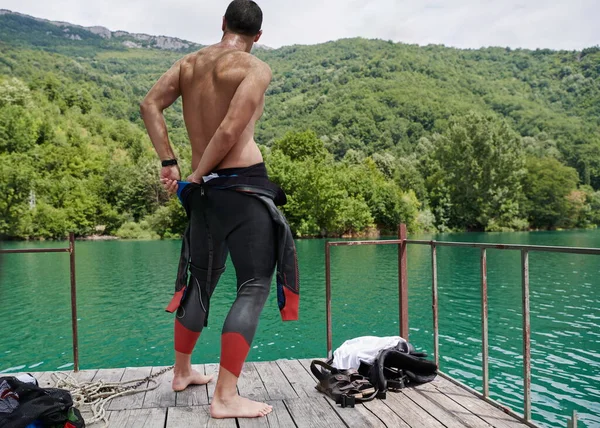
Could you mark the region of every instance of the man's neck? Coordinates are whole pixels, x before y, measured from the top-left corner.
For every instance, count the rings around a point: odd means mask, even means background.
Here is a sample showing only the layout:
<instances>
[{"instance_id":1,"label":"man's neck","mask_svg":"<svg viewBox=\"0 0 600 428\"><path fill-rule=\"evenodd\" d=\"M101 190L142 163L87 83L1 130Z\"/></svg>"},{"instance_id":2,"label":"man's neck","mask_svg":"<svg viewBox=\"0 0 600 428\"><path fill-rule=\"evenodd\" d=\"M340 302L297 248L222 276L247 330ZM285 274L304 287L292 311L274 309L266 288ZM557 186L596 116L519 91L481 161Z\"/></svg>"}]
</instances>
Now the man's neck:
<instances>
[{"instance_id":1,"label":"man's neck","mask_svg":"<svg viewBox=\"0 0 600 428\"><path fill-rule=\"evenodd\" d=\"M221 41L218 45L232 49L243 51L250 53L254 43L252 38L228 32L225 32Z\"/></svg>"}]
</instances>

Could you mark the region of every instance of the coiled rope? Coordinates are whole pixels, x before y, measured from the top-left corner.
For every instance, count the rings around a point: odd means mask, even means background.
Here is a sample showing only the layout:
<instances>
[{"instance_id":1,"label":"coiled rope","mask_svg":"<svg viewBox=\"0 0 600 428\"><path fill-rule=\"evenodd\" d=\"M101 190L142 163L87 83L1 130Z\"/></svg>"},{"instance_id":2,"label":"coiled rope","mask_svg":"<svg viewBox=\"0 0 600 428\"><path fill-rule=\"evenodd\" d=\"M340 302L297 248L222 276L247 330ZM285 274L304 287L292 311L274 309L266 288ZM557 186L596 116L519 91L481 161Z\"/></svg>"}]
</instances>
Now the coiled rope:
<instances>
[{"instance_id":1,"label":"coiled rope","mask_svg":"<svg viewBox=\"0 0 600 428\"><path fill-rule=\"evenodd\" d=\"M59 373L52 373L52 377L55 382L55 387L69 391L73 400L74 406L82 412L89 408L93 416L85 420L86 425L90 425L98 422L103 421L105 427L110 426L107 417L106 405L115 398L153 390L157 388L159 384L155 379L161 375L173 369L173 365L164 369L145 378L122 382L105 382L101 380L93 382L79 382L69 374ZM138 389L141 385L152 382L154 384L143 389Z\"/></svg>"}]
</instances>

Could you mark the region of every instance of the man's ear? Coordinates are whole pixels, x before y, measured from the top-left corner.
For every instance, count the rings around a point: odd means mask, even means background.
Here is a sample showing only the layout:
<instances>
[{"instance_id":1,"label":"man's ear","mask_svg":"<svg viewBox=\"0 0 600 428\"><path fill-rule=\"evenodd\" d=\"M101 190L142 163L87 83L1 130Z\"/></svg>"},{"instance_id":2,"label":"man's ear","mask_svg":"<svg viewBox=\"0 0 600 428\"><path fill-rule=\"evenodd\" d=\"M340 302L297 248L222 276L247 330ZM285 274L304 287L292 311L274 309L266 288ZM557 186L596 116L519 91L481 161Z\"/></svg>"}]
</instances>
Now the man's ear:
<instances>
[{"instance_id":1,"label":"man's ear","mask_svg":"<svg viewBox=\"0 0 600 428\"><path fill-rule=\"evenodd\" d=\"M254 43L257 43L261 37L263 33L263 32L261 29L257 35L256 35L254 39Z\"/></svg>"},{"instance_id":2,"label":"man's ear","mask_svg":"<svg viewBox=\"0 0 600 428\"><path fill-rule=\"evenodd\" d=\"M227 28L227 23L225 17L223 17L222 24L222 31L225 32Z\"/></svg>"}]
</instances>

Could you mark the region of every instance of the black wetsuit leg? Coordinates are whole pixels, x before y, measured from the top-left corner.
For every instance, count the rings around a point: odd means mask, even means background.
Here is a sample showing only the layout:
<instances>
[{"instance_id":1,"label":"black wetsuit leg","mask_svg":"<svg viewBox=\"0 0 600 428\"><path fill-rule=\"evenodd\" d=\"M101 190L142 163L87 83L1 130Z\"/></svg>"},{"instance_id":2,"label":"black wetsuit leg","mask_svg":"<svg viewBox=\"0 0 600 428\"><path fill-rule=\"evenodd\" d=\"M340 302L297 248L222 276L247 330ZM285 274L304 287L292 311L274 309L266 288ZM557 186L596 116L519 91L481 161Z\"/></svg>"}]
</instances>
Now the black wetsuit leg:
<instances>
[{"instance_id":1,"label":"black wetsuit leg","mask_svg":"<svg viewBox=\"0 0 600 428\"><path fill-rule=\"evenodd\" d=\"M210 297L223 270L228 248L236 271L237 283L237 297L224 323L222 338L221 365L235 375L239 376L256 331L260 315L268 296L276 261L276 244L275 225L265 205L257 198L237 191L209 189L197 189L189 195L187 202L191 214L190 223L191 227L190 240L192 268L190 282L178 313L176 324L176 348L179 352L190 353L206 321Z\"/></svg>"},{"instance_id":2,"label":"black wetsuit leg","mask_svg":"<svg viewBox=\"0 0 600 428\"><path fill-rule=\"evenodd\" d=\"M187 288L177 311L175 322L175 350L182 353L191 354L203 328L207 323L210 298L224 269L227 256L227 249L224 236L213 220L213 225L209 220L209 203L202 189L198 187L187 196L186 203L190 204L190 252L191 258L190 275Z\"/></svg>"}]
</instances>

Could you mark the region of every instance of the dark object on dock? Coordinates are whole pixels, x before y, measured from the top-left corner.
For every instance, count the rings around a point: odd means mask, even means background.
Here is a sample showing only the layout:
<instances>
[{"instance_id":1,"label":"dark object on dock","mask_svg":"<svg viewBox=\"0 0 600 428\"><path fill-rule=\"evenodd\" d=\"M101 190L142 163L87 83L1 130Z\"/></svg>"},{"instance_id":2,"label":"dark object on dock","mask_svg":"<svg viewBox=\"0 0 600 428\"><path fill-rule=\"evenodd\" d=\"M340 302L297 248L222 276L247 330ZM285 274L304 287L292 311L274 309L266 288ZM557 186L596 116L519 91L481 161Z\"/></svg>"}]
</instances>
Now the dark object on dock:
<instances>
[{"instance_id":1,"label":"dark object on dock","mask_svg":"<svg viewBox=\"0 0 600 428\"><path fill-rule=\"evenodd\" d=\"M372 365L362 362L358 372L369 378L371 382L383 396L389 390L396 391L409 386L421 384L433 381L437 375L438 366L432 361L426 360L427 354L416 352L414 347L409 342L400 342L396 348L392 348L381 350Z\"/></svg>"},{"instance_id":2,"label":"dark object on dock","mask_svg":"<svg viewBox=\"0 0 600 428\"><path fill-rule=\"evenodd\" d=\"M312 360L310 367L311 371L318 381L316 389L326 395L344 408L349 407L354 407L356 403L364 403L372 400L377 396L378 392L376 388L371 384L368 378L358 373L358 371L353 369L345 370L339 370L326 363L319 360ZM321 365L322 369L316 368Z\"/></svg>"},{"instance_id":3,"label":"dark object on dock","mask_svg":"<svg viewBox=\"0 0 600 428\"><path fill-rule=\"evenodd\" d=\"M0 426L7 428L24 428L33 423L39 422L46 426L63 426L71 428L85 428L85 423L79 411L73 407L73 400L68 391L52 388L42 388L33 384L22 382L14 377L0 377L0 383L7 382L18 404L10 413L0 413Z\"/></svg>"}]
</instances>

